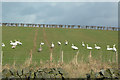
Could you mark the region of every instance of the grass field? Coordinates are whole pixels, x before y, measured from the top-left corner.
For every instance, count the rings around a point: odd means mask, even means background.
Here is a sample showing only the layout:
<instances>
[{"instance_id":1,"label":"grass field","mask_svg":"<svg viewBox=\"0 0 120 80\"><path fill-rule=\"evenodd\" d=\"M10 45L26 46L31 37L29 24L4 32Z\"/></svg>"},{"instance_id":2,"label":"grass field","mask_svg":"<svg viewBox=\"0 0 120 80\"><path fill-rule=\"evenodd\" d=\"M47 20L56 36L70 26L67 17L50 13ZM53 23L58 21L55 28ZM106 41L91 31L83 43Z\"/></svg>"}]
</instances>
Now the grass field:
<instances>
[{"instance_id":1,"label":"grass field","mask_svg":"<svg viewBox=\"0 0 120 80\"><path fill-rule=\"evenodd\" d=\"M21 64L25 62L30 56L30 52L32 49L32 61L38 62L39 64L40 60L45 61L49 60L50 51L49 46L51 43L52 41L55 45L55 47L53 50L53 57L55 62L56 62L61 59L60 58L61 54L61 50L63 50L64 56L64 62L67 63L72 60L74 56L75 56L77 51L70 48L72 43L76 45L79 49L78 60L80 61L82 60L87 63L89 54L90 51L85 48L87 47L82 47L81 43L82 41L88 44L94 48L94 44L96 43L97 45L101 46L102 49L101 50L97 50L93 49L92 52L92 57L97 60L101 60L103 62L108 62L109 60L114 61L115 61L115 53L111 51L107 51L106 48L107 45L110 45L111 48L113 44L116 44L116 48L118 44L118 32L116 31L95 30L81 29L72 29L54 28L45 28L21 27L7 27L3 26L2 29L2 43L3 41L6 45L6 46L2 48L3 52L3 65L8 64L13 64L14 60L17 64ZM10 40L16 40L14 39L22 40L20 41L24 44L21 46L17 46L16 49L12 49L9 43ZM46 44L42 46L43 50L42 52L37 52L38 48L39 48L39 44L41 41L45 43ZM65 40L67 40L69 41L69 45L64 45ZM58 46L57 41L63 42L61 46Z\"/></svg>"}]
</instances>

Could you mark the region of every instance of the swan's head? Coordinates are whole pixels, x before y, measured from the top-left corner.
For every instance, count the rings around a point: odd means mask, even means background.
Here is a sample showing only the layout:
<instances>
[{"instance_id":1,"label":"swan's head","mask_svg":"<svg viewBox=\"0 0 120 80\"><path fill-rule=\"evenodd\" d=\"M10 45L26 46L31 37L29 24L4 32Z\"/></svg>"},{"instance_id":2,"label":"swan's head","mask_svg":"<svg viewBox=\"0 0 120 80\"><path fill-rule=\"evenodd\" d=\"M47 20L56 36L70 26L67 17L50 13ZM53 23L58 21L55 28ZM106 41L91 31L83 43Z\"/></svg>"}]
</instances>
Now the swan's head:
<instances>
[{"instance_id":1,"label":"swan's head","mask_svg":"<svg viewBox=\"0 0 120 80\"><path fill-rule=\"evenodd\" d=\"M86 44L87 46L89 45L87 44Z\"/></svg>"},{"instance_id":2,"label":"swan's head","mask_svg":"<svg viewBox=\"0 0 120 80\"><path fill-rule=\"evenodd\" d=\"M115 47L116 45L117 44L112 45Z\"/></svg>"},{"instance_id":3,"label":"swan's head","mask_svg":"<svg viewBox=\"0 0 120 80\"><path fill-rule=\"evenodd\" d=\"M109 45L107 45L107 48L109 48Z\"/></svg>"},{"instance_id":4,"label":"swan's head","mask_svg":"<svg viewBox=\"0 0 120 80\"><path fill-rule=\"evenodd\" d=\"M74 44L71 45L74 46Z\"/></svg>"},{"instance_id":5,"label":"swan's head","mask_svg":"<svg viewBox=\"0 0 120 80\"><path fill-rule=\"evenodd\" d=\"M115 45L112 46L115 48Z\"/></svg>"},{"instance_id":6,"label":"swan's head","mask_svg":"<svg viewBox=\"0 0 120 80\"><path fill-rule=\"evenodd\" d=\"M10 44L12 41L13 40L10 40Z\"/></svg>"}]
</instances>

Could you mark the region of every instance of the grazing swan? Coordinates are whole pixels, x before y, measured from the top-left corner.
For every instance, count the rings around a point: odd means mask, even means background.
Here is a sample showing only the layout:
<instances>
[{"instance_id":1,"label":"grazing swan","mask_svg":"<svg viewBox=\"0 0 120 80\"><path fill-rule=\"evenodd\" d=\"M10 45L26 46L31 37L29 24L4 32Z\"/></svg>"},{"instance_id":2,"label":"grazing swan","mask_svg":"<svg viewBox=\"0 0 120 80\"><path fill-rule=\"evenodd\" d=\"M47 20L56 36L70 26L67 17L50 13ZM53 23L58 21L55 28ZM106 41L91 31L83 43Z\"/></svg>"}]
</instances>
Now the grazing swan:
<instances>
[{"instance_id":1,"label":"grazing swan","mask_svg":"<svg viewBox=\"0 0 120 80\"><path fill-rule=\"evenodd\" d=\"M82 46L85 47L84 41L83 43L82 41Z\"/></svg>"},{"instance_id":2,"label":"grazing swan","mask_svg":"<svg viewBox=\"0 0 120 80\"><path fill-rule=\"evenodd\" d=\"M77 48L79 47L74 46L74 44L72 44L71 48L75 50L79 49Z\"/></svg>"},{"instance_id":3,"label":"grazing swan","mask_svg":"<svg viewBox=\"0 0 120 80\"><path fill-rule=\"evenodd\" d=\"M10 39L10 45L13 45L13 43Z\"/></svg>"},{"instance_id":4,"label":"grazing swan","mask_svg":"<svg viewBox=\"0 0 120 80\"><path fill-rule=\"evenodd\" d=\"M6 44L2 43L2 47L5 47L5 45Z\"/></svg>"},{"instance_id":5,"label":"grazing swan","mask_svg":"<svg viewBox=\"0 0 120 80\"><path fill-rule=\"evenodd\" d=\"M18 45L19 41L18 40L14 40L16 44L17 43Z\"/></svg>"},{"instance_id":6,"label":"grazing swan","mask_svg":"<svg viewBox=\"0 0 120 80\"><path fill-rule=\"evenodd\" d=\"M107 50L109 51L114 49L112 48L110 48L109 44L108 46L107 44Z\"/></svg>"},{"instance_id":7,"label":"grazing swan","mask_svg":"<svg viewBox=\"0 0 120 80\"><path fill-rule=\"evenodd\" d=\"M117 50L115 46L115 43L113 46L113 51L115 51L116 53Z\"/></svg>"},{"instance_id":8,"label":"grazing swan","mask_svg":"<svg viewBox=\"0 0 120 80\"><path fill-rule=\"evenodd\" d=\"M20 44L18 45L22 45L22 43L20 41L16 40L15 39L15 43Z\"/></svg>"},{"instance_id":9,"label":"grazing swan","mask_svg":"<svg viewBox=\"0 0 120 80\"><path fill-rule=\"evenodd\" d=\"M51 48L54 48L54 45L52 41Z\"/></svg>"},{"instance_id":10,"label":"grazing swan","mask_svg":"<svg viewBox=\"0 0 120 80\"><path fill-rule=\"evenodd\" d=\"M19 41L19 45L22 45L22 42Z\"/></svg>"},{"instance_id":11,"label":"grazing swan","mask_svg":"<svg viewBox=\"0 0 120 80\"><path fill-rule=\"evenodd\" d=\"M87 43L87 48L88 50L92 50L92 47L89 47Z\"/></svg>"},{"instance_id":12,"label":"grazing swan","mask_svg":"<svg viewBox=\"0 0 120 80\"><path fill-rule=\"evenodd\" d=\"M88 43L87 45L87 49L90 50L89 56L91 59L92 56L91 51L93 48L88 46Z\"/></svg>"},{"instance_id":13,"label":"grazing swan","mask_svg":"<svg viewBox=\"0 0 120 80\"><path fill-rule=\"evenodd\" d=\"M102 48L100 47L95 44L95 49L99 49L98 50Z\"/></svg>"},{"instance_id":14,"label":"grazing swan","mask_svg":"<svg viewBox=\"0 0 120 80\"><path fill-rule=\"evenodd\" d=\"M15 46L18 44L15 42L10 41L10 45Z\"/></svg>"},{"instance_id":15,"label":"grazing swan","mask_svg":"<svg viewBox=\"0 0 120 80\"><path fill-rule=\"evenodd\" d=\"M65 45L68 45L68 41L66 39L65 41Z\"/></svg>"},{"instance_id":16,"label":"grazing swan","mask_svg":"<svg viewBox=\"0 0 120 80\"><path fill-rule=\"evenodd\" d=\"M61 43L62 42L58 41L58 45L61 45Z\"/></svg>"}]
</instances>

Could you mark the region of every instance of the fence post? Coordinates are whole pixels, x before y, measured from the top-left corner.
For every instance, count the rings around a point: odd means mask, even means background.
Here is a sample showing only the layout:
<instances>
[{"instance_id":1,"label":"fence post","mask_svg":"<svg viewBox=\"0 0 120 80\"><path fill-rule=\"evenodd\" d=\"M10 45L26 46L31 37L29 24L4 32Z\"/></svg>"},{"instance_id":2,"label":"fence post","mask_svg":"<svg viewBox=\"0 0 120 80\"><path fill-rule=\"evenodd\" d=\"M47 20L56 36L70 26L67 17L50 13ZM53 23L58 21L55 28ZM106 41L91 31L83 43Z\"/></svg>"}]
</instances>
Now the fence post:
<instances>
[{"instance_id":1,"label":"fence post","mask_svg":"<svg viewBox=\"0 0 120 80\"><path fill-rule=\"evenodd\" d=\"M51 63L53 58L52 57L52 51L50 54L50 61Z\"/></svg>"},{"instance_id":2,"label":"fence post","mask_svg":"<svg viewBox=\"0 0 120 80\"><path fill-rule=\"evenodd\" d=\"M62 52L62 64L63 62L63 50Z\"/></svg>"},{"instance_id":3,"label":"fence post","mask_svg":"<svg viewBox=\"0 0 120 80\"><path fill-rule=\"evenodd\" d=\"M0 58L0 80L2 77L2 63L3 51L1 51Z\"/></svg>"},{"instance_id":4,"label":"fence post","mask_svg":"<svg viewBox=\"0 0 120 80\"><path fill-rule=\"evenodd\" d=\"M76 59L76 64L78 64L78 57L79 49L78 52L77 52L75 57Z\"/></svg>"}]
</instances>

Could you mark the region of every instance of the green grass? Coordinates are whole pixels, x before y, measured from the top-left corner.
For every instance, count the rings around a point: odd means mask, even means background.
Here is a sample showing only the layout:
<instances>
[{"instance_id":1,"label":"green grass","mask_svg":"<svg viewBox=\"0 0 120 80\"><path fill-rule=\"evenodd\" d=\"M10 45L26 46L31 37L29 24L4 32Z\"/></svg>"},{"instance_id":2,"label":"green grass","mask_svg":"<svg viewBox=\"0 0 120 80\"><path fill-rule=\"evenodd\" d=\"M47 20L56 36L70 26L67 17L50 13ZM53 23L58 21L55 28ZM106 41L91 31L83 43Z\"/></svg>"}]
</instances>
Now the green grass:
<instances>
[{"instance_id":1,"label":"green grass","mask_svg":"<svg viewBox=\"0 0 120 80\"><path fill-rule=\"evenodd\" d=\"M38 30L37 38L36 43L37 45L35 50L33 53L33 61L38 62L39 64L40 60L44 61L49 60L49 57L50 53L49 48L46 42L45 43L45 39L47 39L48 43L54 42L55 46L55 47L53 50L53 57L56 63L60 58L60 55L62 49L64 53L64 62L68 63L69 62L72 60L75 55L77 51L71 49L71 45L72 43L76 45L79 49L79 53L78 58L79 61L82 60L86 62L88 61L89 50L86 49L86 47L82 47L81 43L83 40L86 44L87 43L94 48L94 44L96 43L98 45L102 47L102 49L101 50L97 50L93 49L92 51L92 55L94 59L101 60L100 55L102 58L102 61L105 62L109 61L109 58L111 61L115 60L115 53L111 51L107 51L106 49L106 45L109 44L111 48L113 44L116 44L117 47L118 43L118 32L116 31L95 30L81 29L72 29L54 28L45 28L46 36L46 38L44 37L43 28L24 27L23 27L4 27L3 25L2 30L2 43L3 41L6 45L6 47L2 48L3 52L4 52L3 59L3 65L6 64L12 64L15 60L17 64L21 64L25 62L25 60L29 58L30 54L29 54L31 49L33 49L34 43L33 44L35 34L35 30ZM15 40L13 39L18 39L22 41L23 45L21 46L17 46L16 49L12 49L9 43L10 40ZM42 40L45 44L43 47L43 51L39 53L37 50L39 48L39 44ZM65 39L69 41L69 45L65 46L64 43ZM58 46L57 41L63 42L61 46Z\"/></svg>"}]
</instances>

